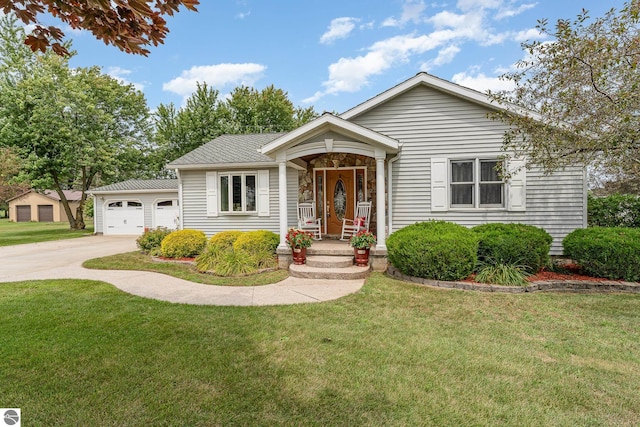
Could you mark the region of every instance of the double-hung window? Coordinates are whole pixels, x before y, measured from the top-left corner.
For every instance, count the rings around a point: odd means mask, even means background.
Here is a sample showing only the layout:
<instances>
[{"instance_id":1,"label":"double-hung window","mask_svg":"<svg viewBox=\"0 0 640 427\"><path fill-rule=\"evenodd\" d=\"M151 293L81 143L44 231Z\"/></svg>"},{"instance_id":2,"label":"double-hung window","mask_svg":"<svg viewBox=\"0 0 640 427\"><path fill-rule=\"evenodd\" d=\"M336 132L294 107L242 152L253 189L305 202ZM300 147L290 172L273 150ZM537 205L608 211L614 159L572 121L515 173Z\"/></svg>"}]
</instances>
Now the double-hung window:
<instances>
[{"instance_id":1,"label":"double-hung window","mask_svg":"<svg viewBox=\"0 0 640 427\"><path fill-rule=\"evenodd\" d=\"M458 207L465 208L479 208L504 207L504 183L500 177L498 168L501 164L500 160L469 159L471 160L452 160L450 163L450 207L454 208Z\"/></svg>"},{"instance_id":2,"label":"double-hung window","mask_svg":"<svg viewBox=\"0 0 640 427\"><path fill-rule=\"evenodd\" d=\"M225 213L252 213L256 212L256 192L257 174L254 172L240 172L238 173L223 173L218 175L219 181L220 212Z\"/></svg>"}]
</instances>

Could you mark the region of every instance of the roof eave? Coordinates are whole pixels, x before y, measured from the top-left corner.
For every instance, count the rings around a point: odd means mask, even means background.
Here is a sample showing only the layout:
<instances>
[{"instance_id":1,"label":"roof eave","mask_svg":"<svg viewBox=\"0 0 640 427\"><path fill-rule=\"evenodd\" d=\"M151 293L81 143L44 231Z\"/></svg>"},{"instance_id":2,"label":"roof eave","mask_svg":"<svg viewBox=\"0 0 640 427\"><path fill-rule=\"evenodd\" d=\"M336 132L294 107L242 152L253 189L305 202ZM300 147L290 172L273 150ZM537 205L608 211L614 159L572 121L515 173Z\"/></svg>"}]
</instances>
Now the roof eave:
<instances>
[{"instance_id":1,"label":"roof eave","mask_svg":"<svg viewBox=\"0 0 640 427\"><path fill-rule=\"evenodd\" d=\"M88 195L105 194L138 194L161 193L178 193L179 190L177 189L144 189L136 190L132 189L126 190L92 190L88 191Z\"/></svg>"},{"instance_id":2,"label":"roof eave","mask_svg":"<svg viewBox=\"0 0 640 427\"><path fill-rule=\"evenodd\" d=\"M273 161L266 161L264 162L233 163L220 163L198 164L187 164L181 165L171 164L167 164L165 168L167 169L190 170L203 170L210 169L233 168L245 168L249 167L253 168L260 167L264 168L265 167L277 167L277 164Z\"/></svg>"}]
</instances>

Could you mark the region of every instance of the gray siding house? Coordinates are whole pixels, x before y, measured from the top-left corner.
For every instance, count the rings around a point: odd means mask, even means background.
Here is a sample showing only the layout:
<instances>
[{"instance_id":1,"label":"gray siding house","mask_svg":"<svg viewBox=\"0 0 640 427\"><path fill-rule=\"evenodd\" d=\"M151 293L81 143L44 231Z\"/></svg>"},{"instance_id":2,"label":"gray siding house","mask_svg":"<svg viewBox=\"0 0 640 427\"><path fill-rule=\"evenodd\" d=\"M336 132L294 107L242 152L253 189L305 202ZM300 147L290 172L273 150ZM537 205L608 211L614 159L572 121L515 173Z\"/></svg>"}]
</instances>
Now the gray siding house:
<instances>
[{"instance_id":1,"label":"gray siding house","mask_svg":"<svg viewBox=\"0 0 640 427\"><path fill-rule=\"evenodd\" d=\"M338 116L327 113L291 132L247 135L224 135L166 165L177 172L180 227L202 229L208 236L227 229L267 229L280 234L282 248L286 247L284 239L287 229L297 224L296 202L314 201L325 234L339 236L343 217L352 218L357 201L371 201L374 209L370 228L379 236L376 251L384 254L386 238L390 233L416 222L439 218L469 226L490 222L518 222L543 227L553 236L552 254L562 254L561 239L573 229L586 226L586 182L584 169L578 166L546 175L536 165L528 165L525 158L512 158L504 166L512 172L509 180L503 181L494 168L502 161L502 141L506 125L488 118L487 114L500 108L490 102L485 95L424 73L419 74Z\"/></svg>"}]
</instances>

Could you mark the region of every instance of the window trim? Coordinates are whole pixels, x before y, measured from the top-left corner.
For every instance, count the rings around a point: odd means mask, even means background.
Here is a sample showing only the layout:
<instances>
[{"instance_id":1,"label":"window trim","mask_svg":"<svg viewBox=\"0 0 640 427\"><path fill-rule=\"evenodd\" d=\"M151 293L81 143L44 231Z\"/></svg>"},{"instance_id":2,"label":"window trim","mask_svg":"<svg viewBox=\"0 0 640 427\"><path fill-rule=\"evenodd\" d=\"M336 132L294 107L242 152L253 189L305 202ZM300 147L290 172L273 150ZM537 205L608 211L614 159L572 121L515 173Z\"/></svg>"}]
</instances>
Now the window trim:
<instances>
[{"instance_id":1,"label":"window trim","mask_svg":"<svg viewBox=\"0 0 640 427\"><path fill-rule=\"evenodd\" d=\"M506 199L507 182L505 180L495 181L481 181L481 162L494 162L498 163L502 162L504 168L504 160L496 158L485 158L477 157L475 158L452 158L448 159L448 197L449 201L448 205L448 209L455 210L489 210L493 209L498 210L503 210L507 208ZM501 184L501 204L481 204L481 184L497 184ZM453 163L471 162L473 169L472 174L473 178L473 182L453 182ZM453 187L457 185L468 185L472 184L473 191L472 196L472 204L453 204Z\"/></svg>"},{"instance_id":2,"label":"window trim","mask_svg":"<svg viewBox=\"0 0 640 427\"><path fill-rule=\"evenodd\" d=\"M222 215L258 215L258 171L222 171L217 173L216 184L218 188L218 212ZM241 210L233 210L233 176L241 176ZM247 198L246 176L254 176L254 202L255 210L246 210ZM222 206L223 186L221 182L222 177L228 177L227 189L229 210L223 210Z\"/></svg>"}]
</instances>

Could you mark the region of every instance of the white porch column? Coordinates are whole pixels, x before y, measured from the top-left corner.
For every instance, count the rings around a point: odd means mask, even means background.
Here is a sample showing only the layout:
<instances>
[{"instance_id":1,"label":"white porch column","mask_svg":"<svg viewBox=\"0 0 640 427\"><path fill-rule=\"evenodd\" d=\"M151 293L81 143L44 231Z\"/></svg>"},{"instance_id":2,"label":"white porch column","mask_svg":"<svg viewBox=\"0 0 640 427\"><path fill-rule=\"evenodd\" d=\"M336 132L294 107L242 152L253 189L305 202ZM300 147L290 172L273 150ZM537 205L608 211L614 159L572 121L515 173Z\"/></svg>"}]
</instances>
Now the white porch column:
<instances>
[{"instance_id":1,"label":"white porch column","mask_svg":"<svg viewBox=\"0 0 640 427\"><path fill-rule=\"evenodd\" d=\"M279 225L280 239L279 248L285 249L288 247L286 243L286 234L288 230L287 205L287 168L285 159L278 159L279 173L278 179L279 187Z\"/></svg>"},{"instance_id":2,"label":"white porch column","mask_svg":"<svg viewBox=\"0 0 640 427\"><path fill-rule=\"evenodd\" d=\"M385 201L385 173L384 161L386 156L386 152L379 153L377 149L375 154L376 164L376 207L377 229L376 235L377 239L376 249L381 250L386 250L386 241L385 230L386 224Z\"/></svg>"}]
</instances>

